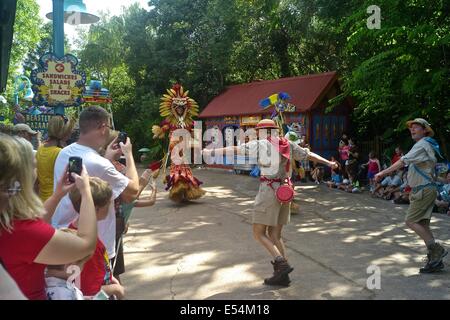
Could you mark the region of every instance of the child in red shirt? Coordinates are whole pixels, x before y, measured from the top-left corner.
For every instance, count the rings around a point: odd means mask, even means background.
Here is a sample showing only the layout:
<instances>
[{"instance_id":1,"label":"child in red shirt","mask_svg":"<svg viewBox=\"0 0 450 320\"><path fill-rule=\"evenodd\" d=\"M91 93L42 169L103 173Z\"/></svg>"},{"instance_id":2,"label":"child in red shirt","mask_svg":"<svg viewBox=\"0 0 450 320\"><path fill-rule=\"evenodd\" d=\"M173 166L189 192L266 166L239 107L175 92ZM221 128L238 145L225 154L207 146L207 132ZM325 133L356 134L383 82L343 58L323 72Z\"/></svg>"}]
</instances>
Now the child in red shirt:
<instances>
[{"instance_id":1,"label":"child in red shirt","mask_svg":"<svg viewBox=\"0 0 450 320\"><path fill-rule=\"evenodd\" d=\"M379 161L376 157L374 152L371 151L369 154L369 159L367 163L362 166L368 167L367 168L367 176L369 180L370 187L370 191L373 192L375 189L375 183L374 178L377 173L381 170L381 166Z\"/></svg>"},{"instance_id":2,"label":"child in red shirt","mask_svg":"<svg viewBox=\"0 0 450 320\"><path fill-rule=\"evenodd\" d=\"M118 299L123 299L124 295L124 289L117 280L113 277L107 252L105 246L98 237L96 248L93 255L84 265L81 275L81 290L85 296L93 296L102 290L109 296L114 296ZM97 221L105 219L108 213L108 209L112 201L112 190L106 182L96 177L90 177L90 185L96 211ZM78 190L74 189L69 193L69 197L75 210L79 212L81 200ZM71 223L70 228L77 229L78 225L78 219Z\"/></svg>"}]
</instances>

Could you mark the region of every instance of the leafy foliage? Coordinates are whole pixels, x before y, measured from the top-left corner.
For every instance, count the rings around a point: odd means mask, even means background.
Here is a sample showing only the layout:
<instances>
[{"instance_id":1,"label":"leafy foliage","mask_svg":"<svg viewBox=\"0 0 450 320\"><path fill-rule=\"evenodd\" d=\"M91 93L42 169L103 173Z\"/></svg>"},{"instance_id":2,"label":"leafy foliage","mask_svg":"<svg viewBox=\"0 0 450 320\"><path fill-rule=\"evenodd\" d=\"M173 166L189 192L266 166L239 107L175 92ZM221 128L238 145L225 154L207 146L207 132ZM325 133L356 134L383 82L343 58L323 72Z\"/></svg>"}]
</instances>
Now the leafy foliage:
<instances>
[{"instance_id":1,"label":"leafy foliage","mask_svg":"<svg viewBox=\"0 0 450 320\"><path fill-rule=\"evenodd\" d=\"M114 114L117 127L128 131L135 140L135 147L154 147L155 153L162 153L151 135L151 126L161 121L158 111L160 95L175 82L181 82L202 108L227 86L233 84L336 70L340 73L343 93L329 102L330 109L349 95L357 103L352 118L358 137L366 140L376 136L393 145L403 141L405 150L411 142L405 129L405 120L421 116L431 122L447 156L450 130L450 16L450 2L443 0L380 0L376 3L381 9L381 29L368 29L367 22L370 15L366 10L373 2L366 0L343 0L339 1L317 0L149 0L150 10L146 11L135 4L130 6L119 16L103 15L99 23L92 25L79 44L78 56L84 69L92 79L100 79L112 93ZM36 44L42 38L47 39L49 29L44 26L42 32L27 34L23 42ZM19 20L21 30L33 28L28 20L34 9L24 13L22 7ZM22 59L25 47L18 44L12 64ZM18 2L32 6L34 0L24 0Z\"/></svg>"}]
</instances>

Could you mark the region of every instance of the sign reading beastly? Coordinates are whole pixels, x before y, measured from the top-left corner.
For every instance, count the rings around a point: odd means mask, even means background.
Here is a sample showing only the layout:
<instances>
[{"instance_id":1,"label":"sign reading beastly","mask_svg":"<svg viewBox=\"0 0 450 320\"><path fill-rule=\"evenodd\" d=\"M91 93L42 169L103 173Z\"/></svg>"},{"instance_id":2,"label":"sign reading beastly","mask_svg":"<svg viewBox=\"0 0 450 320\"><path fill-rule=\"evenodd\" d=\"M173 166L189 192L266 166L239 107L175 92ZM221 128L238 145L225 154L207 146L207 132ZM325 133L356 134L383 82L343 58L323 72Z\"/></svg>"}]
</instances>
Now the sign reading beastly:
<instances>
[{"instance_id":1,"label":"sign reading beastly","mask_svg":"<svg viewBox=\"0 0 450 320\"><path fill-rule=\"evenodd\" d=\"M62 107L78 106L84 101L82 96L86 81L86 77L85 73L76 69L78 61L75 56L68 54L61 58L56 57L53 53L48 53L40 57L38 69L33 70L31 74L31 81L33 84L34 97L33 102L36 105L43 105L51 107L64 106Z\"/></svg>"}]
</instances>

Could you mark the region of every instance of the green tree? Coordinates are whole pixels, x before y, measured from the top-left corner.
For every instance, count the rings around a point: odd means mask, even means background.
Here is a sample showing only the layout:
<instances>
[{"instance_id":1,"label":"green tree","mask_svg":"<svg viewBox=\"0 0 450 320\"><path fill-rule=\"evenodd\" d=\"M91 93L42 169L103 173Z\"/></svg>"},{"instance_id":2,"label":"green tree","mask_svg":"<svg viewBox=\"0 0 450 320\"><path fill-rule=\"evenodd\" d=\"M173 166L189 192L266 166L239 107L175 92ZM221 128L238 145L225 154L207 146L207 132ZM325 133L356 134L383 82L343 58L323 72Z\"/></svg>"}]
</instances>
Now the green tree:
<instances>
[{"instance_id":1,"label":"green tree","mask_svg":"<svg viewBox=\"0 0 450 320\"><path fill-rule=\"evenodd\" d=\"M10 59L7 87L7 99L10 101L14 101L13 95L14 91L14 80L17 75L22 74L22 69L21 71L22 64L31 48L35 48L41 39L42 36L41 31L42 20L39 16L39 7L36 0L20 0L17 2L16 15L14 25L14 33Z\"/></svg>"},{"instance_id":2,"label":"green tree","mask_svg":"<svg viewBox=\"0 0 450 320\"><path fill-rule=\"evenodd\" d=\"M33 49L30 50L24 60L23 64L23 68L28 75L32 70L38 67L40 57L44 55L45 53L52 52L52 40L53 42L52 34L53 28L51 22L48 22L41 26L40 27L40 40Z\"/></svg>"},{"instance_id":3,"label":"green tree","mask_svg":"<svg viewBox=\"0 0 450 320\"><path fill-rule=\"evenodd\" d=\"M437 136L448 156L448 144L447 137L449 132L450 108L450 66L448 58L450 54L450 18L448 14L450 7L449 2L436 0L428 1L419 0L409 1L384 0L379 2L383 18L380 29L368 29L366 23L368 15L365 9L372 3L367 0L342 21L341 28L348 28L346 33L348 37L343 53L348 68L343 69L345 89L344 95L354 96L359 104L355 112L355 118L361 133L383 136L387 141L396 141L407 134L405 127L406 120L416 117L427 118L437 130Z\"/></svg>"}]
</instances>

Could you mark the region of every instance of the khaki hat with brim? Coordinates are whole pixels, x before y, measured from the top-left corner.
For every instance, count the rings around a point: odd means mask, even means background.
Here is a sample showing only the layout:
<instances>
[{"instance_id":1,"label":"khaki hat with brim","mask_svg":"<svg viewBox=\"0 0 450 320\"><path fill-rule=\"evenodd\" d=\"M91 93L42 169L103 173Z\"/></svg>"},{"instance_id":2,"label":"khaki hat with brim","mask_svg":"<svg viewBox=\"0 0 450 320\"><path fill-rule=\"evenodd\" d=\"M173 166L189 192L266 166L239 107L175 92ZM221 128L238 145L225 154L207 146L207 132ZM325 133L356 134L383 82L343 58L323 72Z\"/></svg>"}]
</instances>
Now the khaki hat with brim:
<instances>
[{"instance_id":1,"label":"khaki hat with brim","mask_svg":"<svg viewBox=\"0 0 450 320\"><path fill-rule=\"evenodd\" d=\"M406 123L408 128L410 128L412 124L418 124L425 128L425 131L428 132L428 136L432 137L433 135L434 137L434 132L430 125L425 119L421 118L416 118L416 119L408 121Z\"/></svg>"},{"instance_id":2,"label":"khaki hat with brim","mask_svg":"<svg viewBox=\"0 0 450 320\"><path fill-rule=\"evenodd\" d=\"M269 119L264 119L260 121L259 121L255 129L279 129L279 128L273 120Z\"/></svg>"},{"instance_id":3,"label":"khaki hat with brim","mask_svg":"<svg viewBox=\"0 0 450 320\"><path fill-rule=\"evenodd\" d=\"M26 132L32 135L35 135L39 132L32 130L27 124L19 123L21 124L16 124L13 129L15 133L22 132Z\"/></svg>"}]
</instances>

